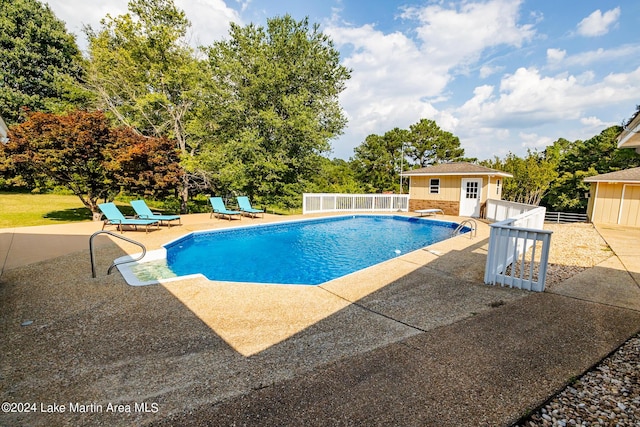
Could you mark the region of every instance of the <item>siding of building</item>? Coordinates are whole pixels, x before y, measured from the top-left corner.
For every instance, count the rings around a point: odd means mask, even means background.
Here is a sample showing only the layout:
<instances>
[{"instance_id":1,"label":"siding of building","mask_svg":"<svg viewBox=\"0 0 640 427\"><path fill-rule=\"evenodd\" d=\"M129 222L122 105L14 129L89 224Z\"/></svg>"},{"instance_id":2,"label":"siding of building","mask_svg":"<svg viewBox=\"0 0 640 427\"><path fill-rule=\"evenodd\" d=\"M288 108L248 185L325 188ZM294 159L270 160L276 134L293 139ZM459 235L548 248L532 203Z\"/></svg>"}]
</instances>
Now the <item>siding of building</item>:
<instances>
[{"instance_id":1,"label":"siding of building","mask_svg":"<svg viewBox=\"0 0 640 427\"><path fill-rule=\"evenodd\" d=\"M634 185L626 184L623 189L624 192L623 196L621 212L620 223L624 225L635 226L640 227L640 185Z\"/></svg>"},{"instance_id":2,"label":"siding of building","mask_svg":"<svg viewBox=\"0 0 640 427\"><path fill-rule=\"evenodd\" d=\"M591 198L588 205L588 216L593 223L616 224L628 226L640 227L640 184L613 183L605 182L591 182Z\"/></svg>"},{"instance_id":3,"label":"siding of building","mask_svg":"<svg viewBox=\"0 0 640 427\"><path fill-rule=\"evenodd\" d=\"M410 183L410 191L409 210L413 211L424 209L442 209L446 215L459 215L462 206L464 212L469 212L471 207L476 208L475 216L478 208L482 214L487 199L501 199L502 182L506 178L513 176L507 173L466 162L455 162L438 164L405 172L403 176L409 177ZM462 195L463 179L480 179L482 183L480 189L480 198L477 204L471 202L473 198L461 200ZM431 179L440 179L440 192L431 194Z\"/></svg>"},{"instance_id":4,"label":"siding of building","mask_svg":"<svg viewBox=\"0 0 640 427\"><path fill-rule=\"evenodd\" d=\"M465 175L463 176L412 176L410 179L410 195L409 210L413 211L421 209L429 209L433 208L442 209L446 215L458 215L460 211L460 203L462 183L462 179L471 178L482 179L481 200L481 212L488 198L501 200L502 184L504 178L500 177L490 177L478 175ZM440 179L440 192L436 194L430 192L430 185L431 179ZM500 184L498 187L498 180Z\"/></svg>"}]
</instances>

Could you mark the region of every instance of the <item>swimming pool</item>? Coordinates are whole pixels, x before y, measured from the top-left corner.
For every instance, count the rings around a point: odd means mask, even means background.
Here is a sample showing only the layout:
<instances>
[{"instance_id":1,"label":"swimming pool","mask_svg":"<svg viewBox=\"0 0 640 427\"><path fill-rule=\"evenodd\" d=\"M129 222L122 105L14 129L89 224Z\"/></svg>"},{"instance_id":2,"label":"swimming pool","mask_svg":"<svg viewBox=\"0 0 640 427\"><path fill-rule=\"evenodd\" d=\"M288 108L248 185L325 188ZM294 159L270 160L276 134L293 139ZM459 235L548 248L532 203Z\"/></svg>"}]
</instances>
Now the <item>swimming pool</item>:
<instances>
[{"instance_id":1,"label":"swimming pool","mask_svg":"<svg viewBox=\"0 0 640 427\"><path fill-rule=\"evenodd\" d=\"M306 285L317 285L371 266L451 237L453 231L458 224L451 222L399 216L379 215L354 215L305 220L191 233L165 245L167 266L177 277L201 273L210 280L220 281Z\"/></svg>"}]
</instances>

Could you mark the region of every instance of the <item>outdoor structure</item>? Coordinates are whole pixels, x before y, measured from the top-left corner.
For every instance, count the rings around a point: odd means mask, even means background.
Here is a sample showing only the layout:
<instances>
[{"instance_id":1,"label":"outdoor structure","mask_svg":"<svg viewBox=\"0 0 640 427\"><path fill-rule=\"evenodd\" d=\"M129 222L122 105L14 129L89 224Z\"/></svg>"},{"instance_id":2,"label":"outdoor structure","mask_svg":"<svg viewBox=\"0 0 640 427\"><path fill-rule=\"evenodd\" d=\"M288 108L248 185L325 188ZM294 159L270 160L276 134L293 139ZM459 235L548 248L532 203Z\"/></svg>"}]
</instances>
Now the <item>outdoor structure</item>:
<instances>
[{"instance_id":1,"label":"outdoor structure","mask_svg":"<svg viewBox=\"0 0 640 427\"><path fill-rule=\"evenodd\" d=\"M640 112L639 110L631 121L623 130L617 138L618 142L618 148L635 148L636 152L640 153Z\"/></svg>"},{"instance_id":2,"label":"outdoor structure","mask_svg":"<svg viewBox=\"0 0 640 427\"><path fill-rule=\"evenodd\" d=\"M544 291L550 250L551 231L543 230L546 208L537 206L498 200L487 199L486 218L495 222L489 225L491 229L487 254L484 280L486 284L506 286L540 292Z\"/></svg>"},{"instance_id":3,"label":"outdoor structure","mask_svg":"<svg viewBox=\"0 0 640 427\"><path fill-rule=\"evenodd\" d=\"M480 217L486 205L488 199L501 200L503 179L513 176L511 174L470 163L459 162L440 164L405 172L401 175L409 178L409 211L415 211L429 209L442 209L446 215L455 215L471 217Z\"/></svg>"},{"instance_id":4,"label":"outdoor structure","mask_svg":"<svg viewBox=\"0 0 640 427\"><path fill-rule=\"evenodd\" d=\"M640 227L640 167L588 177L584 181L590 184L589 200L587 210L588 219L594 223L613 224Z\"/></svg>"}]
</instances>

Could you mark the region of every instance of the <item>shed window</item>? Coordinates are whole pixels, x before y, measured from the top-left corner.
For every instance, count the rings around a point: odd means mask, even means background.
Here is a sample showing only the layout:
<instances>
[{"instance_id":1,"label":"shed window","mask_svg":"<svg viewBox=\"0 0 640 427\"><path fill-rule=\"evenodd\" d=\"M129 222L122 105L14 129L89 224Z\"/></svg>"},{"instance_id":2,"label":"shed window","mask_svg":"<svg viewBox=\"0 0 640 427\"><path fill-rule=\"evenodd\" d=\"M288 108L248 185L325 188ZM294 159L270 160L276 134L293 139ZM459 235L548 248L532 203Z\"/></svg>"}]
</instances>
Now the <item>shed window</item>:
<instances>
[{"instance_id":1,"label":"shed window","mask_svg":"<svg viewBox=\"0 0 640 427\"><path fill-rule=\"evenodd\" d=\"M439 194L440 190L440 179L430 179L430 193L433 194Z\"/></svg>"}]
</instances>

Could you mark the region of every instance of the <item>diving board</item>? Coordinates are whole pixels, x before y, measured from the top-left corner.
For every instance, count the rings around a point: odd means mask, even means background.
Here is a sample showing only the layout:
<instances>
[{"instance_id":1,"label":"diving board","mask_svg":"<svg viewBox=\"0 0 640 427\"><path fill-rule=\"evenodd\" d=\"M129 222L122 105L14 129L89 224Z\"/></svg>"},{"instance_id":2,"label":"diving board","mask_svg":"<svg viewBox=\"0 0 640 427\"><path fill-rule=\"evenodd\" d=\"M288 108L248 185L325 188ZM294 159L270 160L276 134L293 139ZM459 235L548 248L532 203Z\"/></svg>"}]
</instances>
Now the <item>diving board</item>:
<instances>
[{"instance_id":1,"label":"diving board","mask_svg":"<svg viewBox=\"0 0 640 427\"><path fill-rule=\"evenodd\" d=\"M415 210L416 213L420 214L420 218L421 217L425 215L435 215L439 213L443 215L444 215L444 213L442 209L421 209L419 210Z\"/></svg>"}]
</instances>

